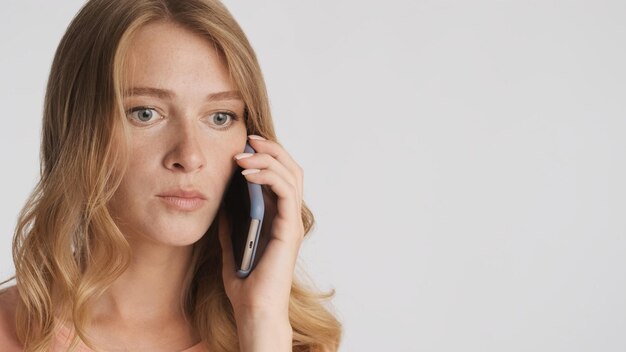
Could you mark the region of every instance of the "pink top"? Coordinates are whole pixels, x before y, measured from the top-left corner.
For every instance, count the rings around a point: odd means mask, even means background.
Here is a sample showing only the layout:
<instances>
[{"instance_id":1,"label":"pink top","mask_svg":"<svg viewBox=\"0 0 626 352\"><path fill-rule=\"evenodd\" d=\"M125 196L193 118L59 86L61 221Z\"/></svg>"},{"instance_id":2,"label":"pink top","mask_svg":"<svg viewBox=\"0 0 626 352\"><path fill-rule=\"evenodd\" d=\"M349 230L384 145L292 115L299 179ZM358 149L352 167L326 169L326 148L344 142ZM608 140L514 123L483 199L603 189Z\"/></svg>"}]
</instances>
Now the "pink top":
<instances>
[{"instance_id":1,"label":"pink top","mask_svg":"<svg viewBox=\"0 0 626 352\"><path fill-rule=\"evenodd\" d=\"M55 324L56 333L55 336L55 340L51 352L66 352L70 346L71 340L73 336L73 331L72 331L64 325L59 324ZM207 352L207 350L202 346L202 342L199 343L182 351L176 351L179 352ZM80 341L75 351L78 352L95 352L95 351L86 346L82 341Z\"/></svg>"}]
</instances>

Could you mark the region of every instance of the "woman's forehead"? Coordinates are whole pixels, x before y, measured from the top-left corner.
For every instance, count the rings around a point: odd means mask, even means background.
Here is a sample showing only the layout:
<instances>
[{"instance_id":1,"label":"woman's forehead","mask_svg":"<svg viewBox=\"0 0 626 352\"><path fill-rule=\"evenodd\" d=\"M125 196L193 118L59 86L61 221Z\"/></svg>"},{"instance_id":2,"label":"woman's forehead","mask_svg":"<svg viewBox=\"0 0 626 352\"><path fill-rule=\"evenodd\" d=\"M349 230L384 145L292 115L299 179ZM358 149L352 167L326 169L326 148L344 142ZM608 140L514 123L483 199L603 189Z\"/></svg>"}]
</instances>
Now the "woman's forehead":
<instances>
[{"instance_id":1,"label":"woman's forehead","mask_svg":"<svg viewBox=\"0 0 626 352\"><path fill-rule=\"evenodd\" d=\"M162 97L174 97L178 94L188 94L192 91L198 91L208 93L231 92L237 91L228 72L228 68L219 52L209 40L184 28L165 23L147 24L131 39L122 73L129 91L134 87L156 88L149 92Z\"/></svg>"}]
</instances>

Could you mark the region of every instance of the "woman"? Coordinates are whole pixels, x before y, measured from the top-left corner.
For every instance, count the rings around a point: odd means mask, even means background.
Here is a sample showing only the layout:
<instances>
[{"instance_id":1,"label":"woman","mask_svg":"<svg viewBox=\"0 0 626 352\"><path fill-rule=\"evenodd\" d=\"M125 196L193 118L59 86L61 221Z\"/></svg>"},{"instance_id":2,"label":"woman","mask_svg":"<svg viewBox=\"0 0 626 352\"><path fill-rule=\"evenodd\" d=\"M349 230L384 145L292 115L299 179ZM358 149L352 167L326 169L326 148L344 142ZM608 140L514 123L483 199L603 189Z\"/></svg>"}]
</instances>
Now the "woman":
<instances>
[{"instance_id":1,"label":"woman","mask_svg":"<svg viewBox=\"0 0 626 352\"><path fill-rule=\"evenodd\" d=\"M272 124L267 95L259 65L245 35L225 7L216 0L93 0L85 4L68 28L57 49L47 87L42 134L41 179L20 215L16 230L13 252L16 284L0 293L0 345L3 351L65 351L77 346L78 350L187 351L300 351L337 350L341 326L322 303L333 294L315 294L292 278L300 243L313 225L313 216L302 200L302 170L277 141ZM267 205L262 236L268 240L253 272L245 279L237 278L229 236L233 214L224 204L233 204L227 189L233 176L262 185ZM247 141L258 153L242 153Z\"/></svg>"}]
</instances>

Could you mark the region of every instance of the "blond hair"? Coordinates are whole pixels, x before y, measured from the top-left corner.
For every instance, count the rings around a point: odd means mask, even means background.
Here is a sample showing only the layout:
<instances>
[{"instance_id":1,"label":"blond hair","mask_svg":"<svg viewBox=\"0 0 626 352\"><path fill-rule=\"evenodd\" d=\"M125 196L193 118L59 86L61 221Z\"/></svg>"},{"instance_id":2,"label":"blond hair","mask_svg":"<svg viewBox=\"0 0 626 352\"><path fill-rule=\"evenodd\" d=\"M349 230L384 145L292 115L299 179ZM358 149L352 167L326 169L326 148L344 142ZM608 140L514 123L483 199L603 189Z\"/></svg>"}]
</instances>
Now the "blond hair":
<instances>
[{"instance_id":1,"label":"blond hair","mask_svg":"<svg viewBox=\"0 0 626 352\"><path fill-rule=\"evenodd\" d=\"M89 315L89 303L101 295L128 266L131 256L130 246L110 215L106 205L121 182L128 158L128 144L122 99L127 80L122 74L130 39L142 25L155 21L167 21L185 27L212 42L225 61L231 78L241 93L245 104L247 133L261 135L270 140L276 141L265 84L256 56L243 31L226 8L218 0L91 0L85 4L71 22L56 51L48 82L44 105L40 167L40 179L19 215L13 245L13 255L19 299L16 315L16 332L26 352L47 351L53 338L55 311L63 321L71 321L77 332L71 346L76 346L79 338L91 346L85 330ZM201 240L193 245L192 263L188 272L182 306L207 347L212 351L238 351L235 321L230 303L224 289L221 272L221 251L216 232L215 221ZM289 307L289 317L293 330L293 351L337 350L341 335L341 325L325 305L335 292L318 293L296 279L292 285ZM306 234L314 226L314 216L304 203L301 214Z\"/></svg>"}]
</instances>

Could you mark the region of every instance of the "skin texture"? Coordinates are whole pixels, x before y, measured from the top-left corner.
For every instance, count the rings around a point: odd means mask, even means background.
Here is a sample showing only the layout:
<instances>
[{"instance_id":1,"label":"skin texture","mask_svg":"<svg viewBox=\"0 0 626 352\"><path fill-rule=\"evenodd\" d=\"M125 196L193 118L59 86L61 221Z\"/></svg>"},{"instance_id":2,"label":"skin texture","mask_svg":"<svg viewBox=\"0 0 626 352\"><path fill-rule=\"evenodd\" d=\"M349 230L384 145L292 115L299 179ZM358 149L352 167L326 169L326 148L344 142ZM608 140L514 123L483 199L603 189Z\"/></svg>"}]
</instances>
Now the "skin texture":
<instances>
[{"instance_id":1,"label":"skin texture","mask_svg":"<svg viewBox=\"0 0 626 352\"><path fill-rule=\"evenodd\" d=\"M125 74L132 78L132 87L153 87L173 91L172 97L133 96L124 100L125 110L147 105L150 109L137 110L128 114L132 137L130 164L120 187L110 205L110 210L134 250L132 265L113 285L95 307L94 324L88 331L99 345L114 348L125 347L155 351L181 350L199 342L198 336L184 321L178 306L183 275L189 263L192 244L201 238L213 220L221 221L220 241L225 254L223 275L227 293L235 311L240 342L242 351L270 351L291 350L292 331L288 318L289 293L296 259L304 232L300 215L302 200L302 170L281 146L271 141L249 139L257 154L238 160L233 158L243 151L247 137L243 118L244 102L238 99L206 101L207 94L237 90L229 79L226 66L210 42L172 23L153 23L142 28L133 41ZM277 196L277 203L268 205L274 216L271 226L270 241L254 272L245 281L236 277L230 246L228 226L218 209L228 181L236 169L237 164L246 169L256 169L260 172L244 176L251 182L268 185ZM166 204L158 195L173 188L197 189L207 197L202 207L194 211L181 211ZM233 113L239 118L233 120L229 113Z\"/></svg>"},{"instance_id":2,"label":"skin texture","mask_svg":"<svg viewBox=\"0 0 626 352\"><path fill-rule=\"evenodd\" d=\"M211 42L171 22L156 22L142 27L132 41L129 64L123 73L131 78L131 87L153 87L172 91L172 97L136 96L125 98L124 104L131 133L130 162L121 184L108 208L132 247L133 258L129 267L93 307L93 323L85 328L96 346L105 350L181 351L201 341L198 335L185 321L179 306L183 276L189 264L192 244L199 240L213 221L220 221L220 242L224 253L223 278L227 294L234 308L241 351L291 351L292 330L288 318L289 295L295 263L304 233L301 215L303 171L285 150L273 141L248 139L243 118L244 104L240 99L207 101L208 94L236 90L228 75L226 67ZM266 211L273 216L263 234L269 241L255 269L247 279L237 279L229 237L229 227L220 205L228 181L239 164L242 168L260 170L245 176L248 181L268 186L276 195L276 204L266 204ZM0 295L0 343L10 350L20 350L15 339L13 322L16 294ZM206 199L201 207L193 211L181 211L164 202L158 195L175 188L195 189L203 193ZM247 140L258 153L236 160L243 151ZM230 113L237 115L239 119L231 119ZM135 107L149 107L131 112Z\"/></svg>"},{"instance_id":3,"label":"skin texture","mask_svg":"<svg viewBox=\"0 0 626 352\"><path fill-rule=\"evenodd\" d=\"M0 292L0 345L3 349L3 351L10 352L17 352L22 350L21 345L16 335L15 322L15 309L18 299L18 293L15 287L15 285Z\"/></svg>"},{"instance_id":4,"label":"skin texture","mask_svg":"<svg viewBox=\"0 0 626 352\"><path fill-rule=\"evenodd\" d=\"M133 40L124 74L131 79L131 87L150 87L173 91L171 97L158 97L146 95L133 95L125 98L124 103L131 134L130 162L121 184L110 204L109 208L118 225L131 244L133 253L132 265L95 306L94 324L90 330L97 344L114 348L129 347L168 351L189 347L200 340L184 321L178 305L183 276L189 263L192 244L201 238L217 214L225 187L236 167L233 156L243 151L246 140L246 131L243 119L244 103L240 100L207 101L207 94L236 90L229 78L224 64L211 44L203 38L170 23L155 23L142 27ZM202 207L193 211L182 211L169 206L159 195L176 188L199 190L207 198ZM236 114L239 120L233 119L229 112Z\"/></svg>"}]
</instances>

